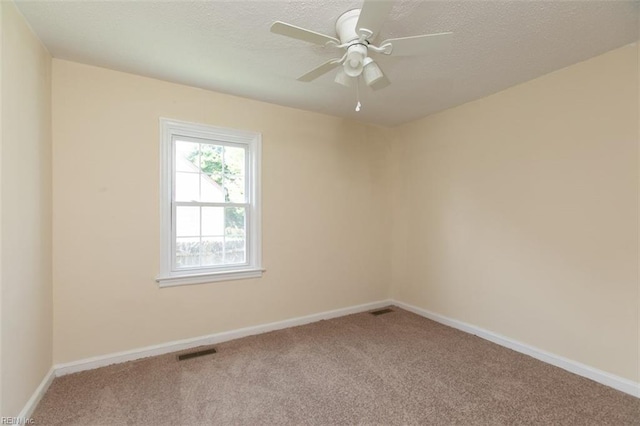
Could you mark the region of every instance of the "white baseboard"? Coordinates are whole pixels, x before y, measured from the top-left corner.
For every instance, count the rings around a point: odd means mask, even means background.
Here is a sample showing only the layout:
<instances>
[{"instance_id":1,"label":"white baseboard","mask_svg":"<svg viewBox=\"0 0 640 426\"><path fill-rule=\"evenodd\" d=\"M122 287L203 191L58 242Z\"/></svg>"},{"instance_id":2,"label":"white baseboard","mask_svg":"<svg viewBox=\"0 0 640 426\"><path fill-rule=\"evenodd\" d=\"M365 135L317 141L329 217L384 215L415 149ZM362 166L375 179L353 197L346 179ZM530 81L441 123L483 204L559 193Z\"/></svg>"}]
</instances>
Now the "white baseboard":
<instances>
[{"instance_id":1,"label":"white baseboard","mask_svg":"<svg viewBox=\"0 0 640 426\"><path fill-rule=\"evenodd\" d=\"M25 419L30 418L33 412L52 382L55 377L55 370L53 366L47 373L28 401L27 402L22 410L16 417L20 419Z\"/></svg>"},{"instance_id":2,"label":"white baseboard","mask_svg":"<svg viewBox=\"0 0 640 426\"><path fill-rule=\"evenodd\" d=\"M384 300L374 302L260 325L188 339L179 340L117 353L94 357L72 362L54 365L44 378L34 393L18 416L24 418L29 418L55 377L139 359L188 349L200 346L215 344L244 337L297 326L394 305L440 323L463 331L524 354L634 396L640 398L640 384L572 360L542 350L470 324L465 323L397 300Z\"/></svg>"},{"instance_id":3,"label":"white baseboard","mask_svg":"<svg viewBox=\"0 0 640 426\"><path fill-rule=\"evenodd\" d=\"M640 384L572 360L545 351L473 325L460 321L396 300L392 300L391 304L424 317L482 338L502 346L527 355L547 363L613 388L636 397L640 398Z\"/></svg>"},{"instance_id":4,"label":"white baseboard","mask_svg":"<svg viewBox=\"0 0 640 426\"><path fill-rule=\"evenodd\" d=\"M391 300L384 300L375 302L323 312L315 314L235 330L187 339L179 340L117 353L94 357L72 362L59 364L54 366L56 376L60 376L110 365L183 350L201 346L216 344L244 337L292 327L366 311L391 305Z\"/></svg>"}]
</instances>

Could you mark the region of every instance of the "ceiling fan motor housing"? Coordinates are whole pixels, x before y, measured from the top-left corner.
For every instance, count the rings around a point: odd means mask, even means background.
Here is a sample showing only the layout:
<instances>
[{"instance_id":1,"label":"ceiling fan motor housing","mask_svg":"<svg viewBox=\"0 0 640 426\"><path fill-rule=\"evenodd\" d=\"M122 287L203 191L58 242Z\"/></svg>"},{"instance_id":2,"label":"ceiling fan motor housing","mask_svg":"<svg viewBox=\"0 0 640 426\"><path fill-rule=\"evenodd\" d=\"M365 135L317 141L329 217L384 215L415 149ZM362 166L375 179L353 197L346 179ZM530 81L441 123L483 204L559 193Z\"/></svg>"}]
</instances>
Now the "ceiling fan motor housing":
<instances>
[{"instance_id":1,"label":"ceiling fan motor housing","mask_svg":"<svg viewBox=\"0 0 640 426\"><path fill-rule=\"evenodd\" d=\"M344 13L337 19L336 24L336 32L339 38L341 43L344 44L353 41L359 40L359 36L356 30L356 26L360 15L360 9L354 9Z\"/></svg>"}]
</instances>

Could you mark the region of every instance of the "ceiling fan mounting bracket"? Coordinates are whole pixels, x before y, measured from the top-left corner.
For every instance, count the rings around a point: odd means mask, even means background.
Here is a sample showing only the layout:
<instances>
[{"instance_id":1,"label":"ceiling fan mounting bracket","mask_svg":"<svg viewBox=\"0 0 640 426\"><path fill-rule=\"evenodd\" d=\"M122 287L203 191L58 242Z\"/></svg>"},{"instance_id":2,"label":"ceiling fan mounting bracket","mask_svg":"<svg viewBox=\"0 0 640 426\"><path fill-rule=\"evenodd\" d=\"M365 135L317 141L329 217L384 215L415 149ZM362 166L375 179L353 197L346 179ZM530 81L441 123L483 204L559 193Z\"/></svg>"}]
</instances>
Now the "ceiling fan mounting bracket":
<instances>
[{"instance_id":1,"label":"ceiling fan mounting bracket","mask_svg":"<svg viewBox=\"0 0 640 426\"><path fill-rule=\"evenodd\" d=\"M392 49L393 47L391 43L386 43L380 46L369 45L368 48L373 51L377 53L381 53L386 55L390 55L392 53Z\"/></svg>"},{"instance_id":2,"label":"ceiling fan mounting bracket","mask_svg":"<svg viewBox=\"0 0 640 426\"><path fill-rule=\"evenodd\" d=\"M370 43L369 38L370 40L373 36L374 32L365 28L361 28L357 30L360 34L360 40L364 42Z\"/></svg>"}]
</instances>

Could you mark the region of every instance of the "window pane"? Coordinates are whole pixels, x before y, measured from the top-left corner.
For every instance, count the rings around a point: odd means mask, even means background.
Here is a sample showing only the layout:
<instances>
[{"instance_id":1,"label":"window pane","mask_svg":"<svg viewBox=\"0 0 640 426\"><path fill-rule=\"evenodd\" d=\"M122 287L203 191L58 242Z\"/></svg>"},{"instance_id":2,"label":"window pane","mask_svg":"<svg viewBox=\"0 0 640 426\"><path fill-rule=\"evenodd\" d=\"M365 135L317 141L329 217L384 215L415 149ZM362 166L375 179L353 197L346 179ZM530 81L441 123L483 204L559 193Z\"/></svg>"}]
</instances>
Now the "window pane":
<instances>
[{"instance_id":1,"label":"window pane","mask_svg":"<svg viewBox=\"0 0 640 426\"><path fill-rule=\"evenodd\" d=\"M175 195L176 201L199 201L199 174L194 173L176 172L175 189Z\"/></svg>"},{"instance_id":2,"label":"window pane","mask_svg":"<svg viewBox=\"0 0 640 426\"><path fill-rule=\"evenodd\" d=\"M204 174L200 174L201 184L200 188L201 192L201 196L200 200L204 202L225 202L225 192L223 187L215 181L214 177ZM220 182L223 179L219 178Z\"/></svg>"},{"instance_id":3,"label":"window pane","mask_svg":"<svg viewBox=\"0 0 640 426\"><path fill-rule=\"evenodd\" d=\"M200 264L200 245L199 238L176 238L176 267L181 268L199 266Z\"/></svg>"},{"instance_id":4,"label":"window pane","mask_svg":"<svg viewBox=\"0 0 640 426\"><path fill-rule=\"evenodd\" d=\"M245 233L245 208L239 207L226 207L225 210L225 235L230 236L239 236L244 237Z\"/></svg>"},{"instance_id":5,"label":"window pane","mask_svg":"<svg viewBox=\"0 0 640 426\"><path fill-rule=\"evenodd\" d=\"M201 151L200 168L202 172L210 175L213 174L222 174L223 162L223 147L219 145L207 144L201 144Z\"/></svg>"},{"instance_id":6,"label":"window pane","mask_svg":"<svg viewBox=\"0 0 640 426\"><path fill-rule=\"evenodd\" d=\"M227 201L235 203L246 203L245 194L245 180L243 176L233 176L225 175L225 185L228 195Z\"/></svg>"},{"instance_id":7,"label":"window pane","mask_svg":"<svg viewBox=\"0 0 640 426\"><path fill-rule=\"evenodd\" d=\"M208 266L219 265L223 264L223 248L224 242L223 237L212 237L208 238L202 238L202 266Z\"/></svg>"},{"instance_id":8,"label":"window pane","mask_svg":"<svg viewBox=\"0 0 640 426\"><path fill-rule=\"evenodd\" d=\"M245 175L245 148L231 147L227 146L225 149L225 166L226 164L225 172L234 175Z\"/></svg>"},{"instance_id":9,"label":"window pane","mask_svg":"<svg viewBox=\"0 0 640 426\"><path fill-rule=\"evenodd\" d=\"M181 237L200 237L200 207L178 206L176 209L176 236Z\"/></svg>"},{"instance_id":10,"label":"window pane","mask_svg":"<svg viewBox=\"0 0 640 426\"><path fill-rule=\"evenodd\" d=\"M176 155L175 162L176 171L181 171L198 172L198 166L199 144L190 142L181 141L177 140L175 143Z\"/></svg>"},{"instance_id":11,"label":"window pane","mask_svg":"<svg viewBox=\"0 0 640 426\"><path fill-rule=\"evenodd\" d=\"M225 147L224 157L225 161L224 174L224 184L228 194L228 201L232 202L241 203L245 202L245 157L245 148Z\"/></svg>"},{"instance_id":12,"label":"window pane","mask_svg":"<svg viewBox=\"0 0 640 426\"><path fill-rule=\"evenodd\" d=\"M225 241L225 263L228 264L244 263L246 258L245 238L241 238L227 237Z\"/></svg>"},{"instance_id":13,"label":"window pane","mask_svg":"<svg viewBox=\"0 0 640 426\"><path fill-rule=\"evenodd\" d=\"M220 236L224 235L224 207L202 207L202 236Z\"/></svg>"}]
</instances>

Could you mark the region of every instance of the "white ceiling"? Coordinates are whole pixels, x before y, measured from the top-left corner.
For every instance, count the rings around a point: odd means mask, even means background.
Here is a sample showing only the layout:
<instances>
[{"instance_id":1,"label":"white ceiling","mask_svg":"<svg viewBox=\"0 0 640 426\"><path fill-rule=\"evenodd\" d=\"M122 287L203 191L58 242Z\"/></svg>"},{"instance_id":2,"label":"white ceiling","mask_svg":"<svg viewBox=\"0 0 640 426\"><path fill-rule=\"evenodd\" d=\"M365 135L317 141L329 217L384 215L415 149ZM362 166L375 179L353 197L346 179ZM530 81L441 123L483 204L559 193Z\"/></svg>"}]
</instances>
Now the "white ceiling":
<instances>
[{"instance_id":1,"label":"white ceiling","mask_svg":"<svg viewBox=\"0 0 640 426\"><path fill-rule=\"evenodd\" d=\"M90 64L265 101L385 125L397 125L481 97L635 41L638 37L638 1L397 1L378 39L448 31L456 32L451 50L426 57L392 58L378 55L376 59L393 84L375 93L362 86L361 95L363 107L359 114L354 111L355 91L333 83L334 71L311 83L297 82L296 78L329 59L338 56L335 49L324 48L269 33L272 21L280 20L330 35L335 35L335 21L342 12L360 6L360 1L341 0L273 1L31 1L19 0L18 7L54 57Z\"/></svg>"}]
</instances>

